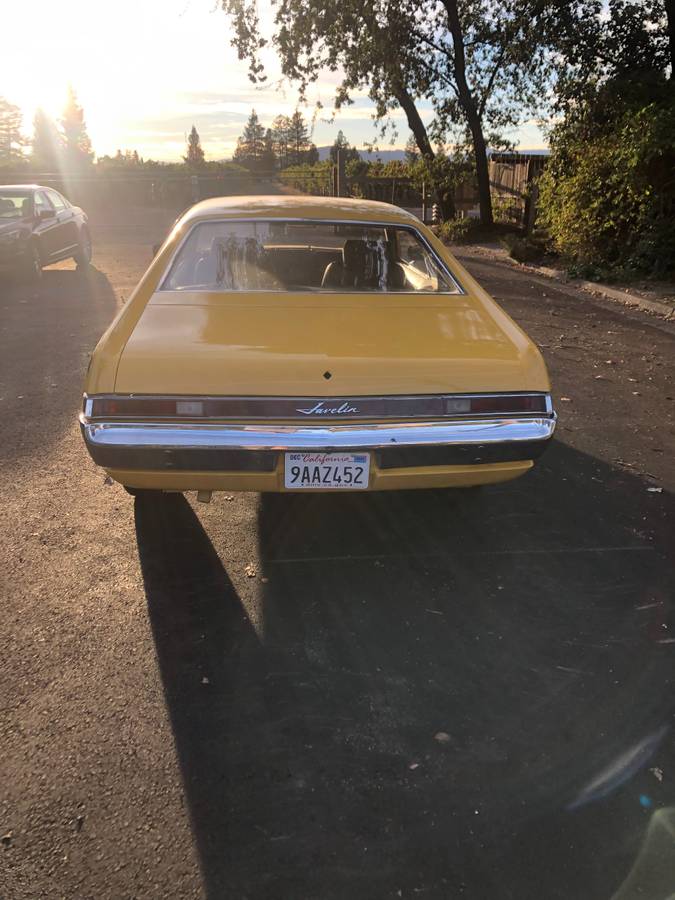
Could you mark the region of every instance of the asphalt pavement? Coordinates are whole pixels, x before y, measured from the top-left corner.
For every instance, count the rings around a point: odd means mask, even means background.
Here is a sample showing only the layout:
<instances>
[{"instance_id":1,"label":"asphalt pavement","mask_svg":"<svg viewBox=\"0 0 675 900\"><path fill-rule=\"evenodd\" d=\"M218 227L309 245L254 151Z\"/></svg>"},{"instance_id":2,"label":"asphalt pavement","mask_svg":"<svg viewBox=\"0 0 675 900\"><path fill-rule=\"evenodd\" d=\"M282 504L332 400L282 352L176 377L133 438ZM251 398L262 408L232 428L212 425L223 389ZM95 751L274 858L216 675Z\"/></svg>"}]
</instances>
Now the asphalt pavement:
<instances>
[{"instance_id":1,"label":"asphalt pavement","mask_svg":"<svg viewBox=\"0 0 675 900\"><path fill-rule=\"evenodd\" d=\"M135 501L94 467L84 449L76 420L89 353L144 269L168 219L139 215L130 223L98 223L91 271L83 275L68 262L47 270L39 287L0 281L0 559L2 611L0 634L0 898L207 898L211 900L378 900L382 898L513 898L517 900L666 900L673 892L675 807L674 669L675 326L582 293L575 299L543 279L467 254L469 269L542 348L551 372L560 420L556 441L532 473L517 481L478 492L438 491L348 495L216 495L209 506L178 495Z\"/></svg>"}]
</instances>

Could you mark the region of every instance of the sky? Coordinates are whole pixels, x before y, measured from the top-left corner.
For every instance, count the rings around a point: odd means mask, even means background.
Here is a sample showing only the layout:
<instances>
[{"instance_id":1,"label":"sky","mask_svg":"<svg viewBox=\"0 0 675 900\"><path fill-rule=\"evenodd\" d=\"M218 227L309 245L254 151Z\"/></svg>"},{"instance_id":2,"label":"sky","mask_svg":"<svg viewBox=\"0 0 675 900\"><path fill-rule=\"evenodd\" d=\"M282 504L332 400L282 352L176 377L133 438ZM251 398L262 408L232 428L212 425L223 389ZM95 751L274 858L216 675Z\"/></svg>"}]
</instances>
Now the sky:
<instances>
[{"instance_id":1,"label":"sky","mask_svg":"<svg viewBox=\"0 0 675 900\"><path fill-rule=\"evenodd\" d=\"M63 107L68 83L72 84L84 110L87 127L96 155L113 154L119 149L136 149L142 157L175 162L185 151L185 138L193 123L198 128L207 159L230 158L251 109L255 108L264 125L270 125L275 115L291 113L297 106L297 91L292 84L280 84L278 63L271 49L264 57L269 84L261 88L248 81L246 62L238 60L231 43L231 25L216 0L72 0L35 0L12 4L2 10L3 32L18 37L4 41L0 59L0 93L23 110L25 132L30 135L32 118L38 106L57 119ZM357 149L373 141L381 150L404 146L409 135L404 116L400 109L392 117L399 133L393 145L378 138L371 104L365 96L355 97L355 103L339 112L331 122L332 102L339 74L327 72L309 92L307 105L299 107L313 124L312 140L319 146L332 144L339 128ZM541 148L547 144L535 122L529 122L509 136L523 149ZM261 21L271 21L269 0L260 0ZM433 115L427 105L421 114L428 123ZM324 108L317 114L315 104L320 101Z\"/></svg>"}]
</instances>

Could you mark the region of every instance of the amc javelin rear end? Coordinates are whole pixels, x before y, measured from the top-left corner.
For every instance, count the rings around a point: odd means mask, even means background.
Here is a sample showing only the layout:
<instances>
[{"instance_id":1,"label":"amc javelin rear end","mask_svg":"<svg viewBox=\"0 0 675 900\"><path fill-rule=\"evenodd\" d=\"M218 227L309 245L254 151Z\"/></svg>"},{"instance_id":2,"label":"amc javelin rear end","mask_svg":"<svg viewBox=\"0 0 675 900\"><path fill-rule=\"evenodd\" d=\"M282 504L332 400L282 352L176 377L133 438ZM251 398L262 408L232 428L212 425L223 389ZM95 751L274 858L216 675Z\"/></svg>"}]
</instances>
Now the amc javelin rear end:
<instances>
[{"instance_id":1,"label":"amc javelin rear end","mask_svg":"<svg viewBox=\"0 0 675 900\"><path fill-rule=\"evenodd\" d=\"M547 373L538 349L416 218L395 207L372 202L295 197L222 198L198 204L181 218L125 307L102 338L91 360L81 418L84 437L93 459L133 494L141 490L198 491L206 499L213 490L290 491L370 490L481 485L509 480L527 472L550 441L555 425Z\"/></svg>"}]
</instances>

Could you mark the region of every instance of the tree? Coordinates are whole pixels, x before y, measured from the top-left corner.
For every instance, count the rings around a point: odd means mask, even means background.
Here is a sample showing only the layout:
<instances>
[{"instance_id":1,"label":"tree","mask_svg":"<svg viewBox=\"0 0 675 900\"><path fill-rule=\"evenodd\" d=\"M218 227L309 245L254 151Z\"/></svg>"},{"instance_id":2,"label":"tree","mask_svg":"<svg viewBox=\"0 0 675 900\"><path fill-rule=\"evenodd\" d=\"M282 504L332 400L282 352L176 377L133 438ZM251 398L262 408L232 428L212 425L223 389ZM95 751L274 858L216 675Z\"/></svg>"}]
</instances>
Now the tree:
<instances>
[{"instance_id":1,"label":"tree","mask_svg":"<svg viewBox=\"0 0 675 900\"><path fill-rule=\"evenodd\" d=\"M486 137L517 124L524 115L532 115L549 85L550 63L547 41L554 33L542 29L543 14L551 7L562 5L554 0L405 0L393 4L386 0L344 0L327 14L323 5L304 0L284 0L277 6L272 41L278 52L284 76L300 83L302 93L324 68L344 73L334 101L337 108L349 101L351 91L365 88L375 103L378 117L383 121L396 105L403 109L421 155L431 170L436 156L431 139L444 139L450 134L467 138L473 151L482 221L492 222ZM249 58L249 76L256 82L265 78L257 56L266 42L261 36L254 0L220 0L235 24L233 41L241 58ZM429 100L436 114L430 131L425 126L417 106L420 100ZM454 210L450 202L445 203L446 215Z\"/></svg>"},{"instance_id":2,"label":"tree","mask_svg":"<svg viewBox=\"0 0 675 900\"><path fill-rule=\"evenodd\" d=\"M200 137L194 124L193 124L187 140L187 155L183 157L184 162L189 166L195 168L203 167L205 160L205 155L201 144Z\"/></svg>"},{"instance_id":3,"label":"tree","mask_svg":"<svg viewBox=\"0 0 675 900\"><path fill-rule=\"evenodd\" d=\"M237 140L237 146L232 159L249 169L259 170L265 153L265 130L260 122L256 112L252 110L241 137Z\"/></svg>"},{"instance_id":4,"label":"tree","mask_svg":"<svg viewBox=\"0 0 675 900\"><path fill-rule=\"evenodd\" d=\"M31 160L32 166L45 172L54 172L60 169L63 155L63 140L53 121L42 109L38 109L35 114L33 122L33 131Z\"/></svg>"},{"instance_id":5,"label":"tree","mask_svg":"<svg viewBox=\"0 0 675 900\"><path fill-rule=\"evenodd\" d=\"M610 0L606 5L599 0L588 0L583 5L583 29L579 25L580 10L563 5L549 12L547 28L556 35L557 61L555 106L558 113L571 114L581 105L593 100L600 90L609 83L621 84L630 93L637 85L643 98L648 97L650 88L654 96L660 94L660 86L670 70L671 85L675 68L675 57L673 53L673 39L675 24L675 0ZM600 106L595 111L602 116Z\"/></svg>"},{"instance_id":6,"label":"tree","mask_svg":"<svg viewBox=\"0 0 675 900\"><path fill-rule=\"evenodd\" d=\"M405 146L405 156L406 162L410 165L416 164L420 158L420 154L413 134L411 134Z\"/></svg>"},{"instance_id":7,"label":"tree","mask_svg":"<svg viewBox=\"0 0 675 900\"><path fill-rule=\"evenodd\" d=\"M546 226L556 248L575 263L590 267L661 274L675 268L675 218L675 99L669 26L674 21L666 4L653 0L610 0L602 14L590 20L580 40L564 11L558 15L560 66L556 104L561 115L551 133L552 156L540 181L540 221Z\"/></svg>"},{"instance_id":8,"label":"tree","mask_svg":"<svg viewBox=\"0 0 675 900\"><path fill-rule=\"evenodd\" d=\"M23 158L22 147L26 143L21 133L22 117L20 109L4 98L0 96L0 162L11 162Z\"/></svg>"},{"instance_id":9,"label":"tree","mask_svg":"<svg viewBox=\"0 0 675 900\"><path fill-rule=\"evenodd\" d=\"M93 158L91 142L86 129L82 107L78 104L76 94L73 87L69 85L67 99L61 122L65 144L64 149L64 159L68 168L78 168L90 164Z\"/></svg>"},{"instance_id":10,"label":"tree","mask_svg":"<svg viewBox=\"0 0 675 900\"><path fill-rule=\"evenodd\" d=\"M354 160L358 160L361 158L358 150L350 145L343 132L339 130L335 140L330 149L330 158L334 164L337 162L337 156L338 150L341 150L345 163Z\"/></svg>"},{"instance_id":11,"label":"tree","mask_svg":"<svg viewBox=\"0 0 675 900\"><path fill-rule=\"evenodd\" d=\"M279 115L274 120L272 124L272 144L274 153L278 167L282 170L290 164L289 159L290 120L287 116Z\"/></svg>"},{"instance_id":12,"label":"tree","mask_svg":"<svg viewBox=\"0 0 675 900\"><path fill-rule=\"evenodd\" d=\"M265 133L264 148L260 166L261 170L267 173L273 173L276 167L276 159L274 149L274 143L272 130L268 128Z\"/></svg>"},{"instance_id":13,"label":"tree","mask_svg":"<svg viewBox=\"0 0 675 900\"><path fill-rule=\"evenodd\" d=\"M290 164L295 165L300 165L306 162L306 157L310 147L309 132L302 113L297 108L289 120L288 131L288 143Z\"/></svg>"}]
</instances>

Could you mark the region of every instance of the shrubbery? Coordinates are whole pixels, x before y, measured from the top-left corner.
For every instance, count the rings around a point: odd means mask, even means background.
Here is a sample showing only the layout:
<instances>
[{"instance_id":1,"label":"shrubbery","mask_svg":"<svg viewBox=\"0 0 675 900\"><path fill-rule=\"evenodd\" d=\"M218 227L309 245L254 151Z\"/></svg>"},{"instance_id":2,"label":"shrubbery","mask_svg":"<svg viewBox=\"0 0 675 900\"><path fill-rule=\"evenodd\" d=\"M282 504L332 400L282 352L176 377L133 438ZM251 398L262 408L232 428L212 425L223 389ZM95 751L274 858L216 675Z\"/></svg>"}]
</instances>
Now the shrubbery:
<instances>
[{"instance_id":1,"label":"shrubbery","mask_svg":"<svg viewBox=\"0 0 675 900\"><path fill-rule=\"evenodd\" d=\"M442 240L454 243L469 243L477 237L481 227L478 219L467 217L449 219L440 224L436 229L438 237Z\"/></svg>"},{"instance_id":2,"label":"shrubbery","mask_svg":"<svg viewBox=\"0 0 675 900\"><path fill-rule=\"evenodd\" d=\"M554 247L576 266L658 275L675 270L675 103L670 85L665 85L662 96L645 103L638 92L628 99L608 89L585 108L555 128L552 137L552 157L540 181L540 221L549 231Z\"/></svg>"}]
</instances>

